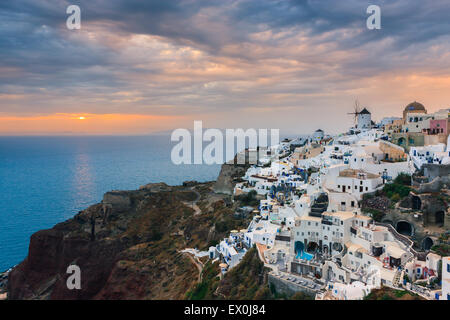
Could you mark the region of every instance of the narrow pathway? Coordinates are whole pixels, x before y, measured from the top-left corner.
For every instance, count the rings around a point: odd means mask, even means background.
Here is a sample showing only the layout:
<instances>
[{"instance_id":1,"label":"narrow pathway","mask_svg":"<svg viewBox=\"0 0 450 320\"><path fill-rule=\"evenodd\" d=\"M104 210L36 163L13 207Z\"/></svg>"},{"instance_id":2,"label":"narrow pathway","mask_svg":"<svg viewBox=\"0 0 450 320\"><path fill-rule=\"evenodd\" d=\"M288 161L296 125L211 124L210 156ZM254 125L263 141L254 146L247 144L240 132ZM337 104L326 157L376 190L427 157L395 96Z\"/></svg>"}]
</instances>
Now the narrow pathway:
<instances>
[{"instance_id":1,"label":"narrow pathway","mask_svg":"<svg viewBox=\"0 0 450 320\"><path fill-rule=\"evenodd\" d=\"M191 207L193 210L194 208L194 215L198 215L202 213L202 210L197 206L197 202L199 201L201 197L200 193L193 189L196 187L192 187L189 189L195 193L196 193L197 197L194 201L190 202L187 201L183 202L185 205Z\"/></svg>"},{"instance_id":2,"label":"narrow pathway","mask_svg":"<svg viewBox=\"0 0 450 320\"><path fill-rule=\"evenodd\" d=\"M181 252L184 254L188 256L191 261L197 268L199 272L198 279L198 283L201 283L202 281L203 264L199 259L198 257L194 256L187 252Z\"/></svg>"}]
</instances>

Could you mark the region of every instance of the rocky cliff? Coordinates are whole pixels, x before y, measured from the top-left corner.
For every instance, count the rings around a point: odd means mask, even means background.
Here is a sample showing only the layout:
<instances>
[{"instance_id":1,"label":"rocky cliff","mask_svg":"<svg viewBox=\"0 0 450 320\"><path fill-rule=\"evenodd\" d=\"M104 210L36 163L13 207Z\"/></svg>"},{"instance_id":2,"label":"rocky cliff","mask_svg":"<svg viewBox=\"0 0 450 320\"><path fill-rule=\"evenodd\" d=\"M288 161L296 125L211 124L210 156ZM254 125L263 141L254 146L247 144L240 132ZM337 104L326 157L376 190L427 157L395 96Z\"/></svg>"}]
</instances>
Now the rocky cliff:
<instances>
[{"instance_id":1,"label":"rocky cliff","mask_svg":"<svg viewBox=\"0 0 450 320\"><path fill-rule=\"evenodd\" d=\"M214 185L214 190L216 193L220 193L229 195L233 195L233 190L235 185L241 178L245 173L249 166L245 165L223 164L218 178Z\"/></svg>"},{"instance_id":2,"label":"rocky cliff","mask_svg":"<svg viewBox=\"0 0 450 320\"><path fill-rule=\"evenodd\" d=\"M8 284L8 299L183 299L186 293L197 284L198 270L189 257L179 251L187 247L205 249L223 237L228 230L215 230L216 225L222 226L227 223L234 210L225 206L225 202L212 192L212 183L195 184L173 187L161 183L146 185L135 191L114 191L106 193L102 202L82 211L71 219L57 225L51 229L39 231L31 236L28 257L10 272ZM81 290L69 290L66 284L67 278L71 275L66 273L67 267L72 264L79 266L81 270ZM198 200L203 210L197 212L193 207ZM240 227L239 222L232 220L229 228Z\"/></svg>"}]
</instances>

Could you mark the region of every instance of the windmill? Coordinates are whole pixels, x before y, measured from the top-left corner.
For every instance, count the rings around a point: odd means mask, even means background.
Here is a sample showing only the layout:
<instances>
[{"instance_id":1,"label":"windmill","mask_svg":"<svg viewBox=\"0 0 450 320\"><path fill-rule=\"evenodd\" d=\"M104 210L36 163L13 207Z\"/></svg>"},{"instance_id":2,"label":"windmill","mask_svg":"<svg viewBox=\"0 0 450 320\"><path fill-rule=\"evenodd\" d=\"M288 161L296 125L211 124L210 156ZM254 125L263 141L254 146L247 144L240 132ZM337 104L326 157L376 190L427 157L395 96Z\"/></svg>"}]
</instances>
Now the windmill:
<instances>
[{"instance_id":1,"label":"windmill","mask_svg":"<svg viewBox=\"0 0 450 320\"><path fill-rule=\"evenodd\" d=\"M354 119L355 127L356 129L357 125L358 115L361 113L360 104L358 100L355 100L354 107L354 112L350 113L347 114L352 115L354 115Z\"/></svg>"}]
</instances>

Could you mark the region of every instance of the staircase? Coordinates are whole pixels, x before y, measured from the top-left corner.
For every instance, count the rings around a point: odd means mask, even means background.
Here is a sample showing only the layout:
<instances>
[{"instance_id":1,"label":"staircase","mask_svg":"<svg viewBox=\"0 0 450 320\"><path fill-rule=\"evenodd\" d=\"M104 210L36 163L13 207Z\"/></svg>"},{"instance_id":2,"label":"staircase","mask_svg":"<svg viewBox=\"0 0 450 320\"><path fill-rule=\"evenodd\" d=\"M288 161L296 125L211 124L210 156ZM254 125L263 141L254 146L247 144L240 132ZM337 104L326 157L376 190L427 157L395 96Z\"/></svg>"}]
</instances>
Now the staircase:
<instances>
[{"instance_id":1,"label":"staircase","mask_svg":"<svg viewBox=\"0 0 450 320\"><path fill-rule=\"evenodd\" d=\"M328 200L328 195L325 193L323 193L316 199L314 203L311 207L311 210L310 215L316 217L321 217L323 212L324 212L327 210L328 204L329 198Z\"/></svg>"},{"instance_id":2,"label":"staircase","mask_svg":"<svg viewBox=\"0 0 450 320\"><path fill-rule=\"evenodd\" d=\"M403 277L403 275L404 271L402 270L397 270L393 280L393 286L396 287L400 287L400 282Z\"/></svg>"}]
</instances>

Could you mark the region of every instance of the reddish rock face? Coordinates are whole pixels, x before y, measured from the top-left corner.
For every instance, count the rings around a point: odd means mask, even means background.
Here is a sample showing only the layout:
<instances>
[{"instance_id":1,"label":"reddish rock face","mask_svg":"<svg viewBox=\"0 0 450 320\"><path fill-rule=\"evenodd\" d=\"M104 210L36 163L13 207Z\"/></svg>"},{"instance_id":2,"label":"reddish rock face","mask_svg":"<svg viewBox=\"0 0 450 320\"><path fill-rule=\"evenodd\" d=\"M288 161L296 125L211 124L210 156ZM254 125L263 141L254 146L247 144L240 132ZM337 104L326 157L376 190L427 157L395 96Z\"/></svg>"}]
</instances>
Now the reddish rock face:
<instances>
[{"instance_id":1,"label":"reddish rock face","mask_svg":"<svg viewBox=\"0 0 450 320\"><path fill-rule=\"evenodd\" d=\"M90 299L102 286L107 279L116 258L116 254L120 251L121 247L120 243L105 243L99 242L95 243L81 238L64 238L62 231L51 229L37 232L31 237L28 258L11 272L9 278L9 290L11 299L47 298L56 299ZM69 274L65 273L69 264L75 264L79 266L82 274L81 279L82 290L68 290L66 283Z\"/></svg>"},{"instance_id":2,"label":"reddish rock face","mask_svg":"<svg viewBox=\"0 0 450 320\"><path fill-rule=\"evenodd\" d=\"M178 252L186 246L185 238L170 236L183 228L188 221L192 222L192 210L184 204L186 198L196 198L196 194L188 195L191 190L181 187L172 187L176 190L154 191L151 187L135 191L121 192L129 199L130 207L125 210L123 206L115 207L113 203L107 211L102 204L95 205L81 212L72 219L57 225L53 229L39 231L31 236L28 257L10 272L8 284L8 299L182 299L187 291L196 283L198 272L189 260ZM81 290L71 290L67 288L67 267L73 264L79 266L81 271ZM208 219L207 225L193 222L197 227L208 230L213 222ZM199 216L198 220L207 218Z\"/></svg>"},{"instance_id":3,"label":"reddish rock face","mask_svg":"<svg viewBox=\"0 0 450 320\"><path fill-rule=\"evenodd\" d=\"M52 230L41 230L32 235L30 241L28 260L26 264L28 271L35 271L49 275L57 271L58 271L59 258L61 255L63 235L62 231Z\"/></svg>"}]
</instances>

